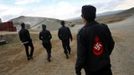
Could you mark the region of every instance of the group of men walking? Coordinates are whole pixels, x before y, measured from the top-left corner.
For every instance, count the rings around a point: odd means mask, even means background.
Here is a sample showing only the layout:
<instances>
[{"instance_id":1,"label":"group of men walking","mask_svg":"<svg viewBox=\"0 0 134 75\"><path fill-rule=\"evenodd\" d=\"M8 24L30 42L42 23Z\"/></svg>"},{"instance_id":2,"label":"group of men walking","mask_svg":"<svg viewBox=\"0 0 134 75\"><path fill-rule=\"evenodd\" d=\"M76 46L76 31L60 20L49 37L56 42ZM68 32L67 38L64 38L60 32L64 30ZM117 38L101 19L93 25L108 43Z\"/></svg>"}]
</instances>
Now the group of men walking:
<instances>
[{"instance_id":1,"label":"group of men walking","mask_svg":"<svg viewBox=\"0 0 134 75\"><path fill-rule=\"evenodd\" d=\"M62 41L62 44L64 51L65 54L67 59L69 58L69 54L71 53L70 43L70 39L72 42L73 37L72 39L72 35L71 32L69 28L65 26L65 22L63 21L61 21L61 23L62 27L59 29L58 34L59 39ZM25 28L25 24L23 23L22 22L21 27L22 27L20 31L19 32L19 37L21 41L24 45L26 51L27 59L29 60L33 59L34 46L33 45L32 40L30 36L29 31ZM43 24L42 26L42 30L39 34L39 39L42 40L42 44L43 46L46 50L48 56L47 59L50 63L51 61L51 52L52 46L51 42L52 36L49 30L46 29L46 25ZM30 46L31 50L29 52L29 48Z\"/></svg>"},{"instance_id":2,"label":"group of men walking","mask_svg":"<svg viewBox=\"0 0 134 75\"><path fill-rule=\"evenodd\" d=\"M95 21L96 15L96 9L94 6L90 5L85 5L82 7L81 14L82 12L81 16L83 20L84 24L84 25L80 30L77 35L77 58L75 67L76 75L81 75L81 71L82 67L85 71L85 74L88 75L112 75L110 59L110 56L114 47L115 42L114 41L112 37L112 35L107 25L103 24L101 24ZM64 51L65 54L67 59L69 58L69 54L71 53L70 42L71 41L73 40L71 32L69 28L65 26L65 22L63 21L61 21L61 23L62 27L59 29L58 34L59 39L61 40ZM34 47L31 39L28 30L25 29L25 24L23 23L21 24L22 28L19 33L20 39L22 42L24 44L28 60L33 59L33 57ZM42 25L42 29L43 28L39 35L39 39L42 40L42 44L45 49L46 47L47 54L48 52L48 60L50 63L51 59L51 50L52 46L51 41L52 36L50 32L46 29L46 25ZM30 54L28 51L28 47L32 47L31 48Z\"/></svg>"}]
</instances>

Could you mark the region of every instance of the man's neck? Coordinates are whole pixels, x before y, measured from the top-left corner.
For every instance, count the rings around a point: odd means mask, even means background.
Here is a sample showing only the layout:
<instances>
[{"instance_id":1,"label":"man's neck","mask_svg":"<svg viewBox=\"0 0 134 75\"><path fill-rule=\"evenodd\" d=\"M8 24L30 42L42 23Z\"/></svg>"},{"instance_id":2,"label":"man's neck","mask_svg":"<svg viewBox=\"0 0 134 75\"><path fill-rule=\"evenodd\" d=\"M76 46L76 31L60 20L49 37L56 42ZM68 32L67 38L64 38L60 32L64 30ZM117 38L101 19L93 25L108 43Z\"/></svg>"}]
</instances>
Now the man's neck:
<instances>
[{"instance_id":1,"label":"man's neck","mask_svg":"<svg viewBox=\"0 0 134 75\"><path fill-rule=\"evenodd\" d=\"M95 22L95 20L91 21L85 21L85 25Z\"/></svg>"},{"instance_id":2,"label":"man's neck","mask_svg":"<svg viewBox=\"0 0 134 75\"><path fill-rule=\"evenodd\" d=\"M22 28L20 29L24 29L26 28Z\"/></svg>"}]
</instances>

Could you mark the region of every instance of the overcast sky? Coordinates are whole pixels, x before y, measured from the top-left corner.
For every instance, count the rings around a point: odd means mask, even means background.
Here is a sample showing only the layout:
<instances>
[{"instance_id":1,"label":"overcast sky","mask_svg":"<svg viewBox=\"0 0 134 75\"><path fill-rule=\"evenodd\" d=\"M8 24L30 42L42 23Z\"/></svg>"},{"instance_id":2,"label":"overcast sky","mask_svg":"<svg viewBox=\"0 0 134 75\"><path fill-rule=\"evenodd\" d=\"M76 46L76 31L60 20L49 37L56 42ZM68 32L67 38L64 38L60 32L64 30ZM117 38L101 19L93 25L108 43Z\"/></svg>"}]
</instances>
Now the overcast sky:
<instances>
[{"instance_id":1,"label":"overcast sky","mask_svg":"<svg viewBox=\"0 0 134 75\"><path fill-rule=\"evenodd\" d=\"M126 9L133 7L134 7L134 3L133 0L0 0L0 19L1 17L2 21L6 21L8 20L22 15L27 16L32 16L45 17L61 19L67 19L72 18L79 17L81 13L81 7L84 5L90 4L95 6L96 8L97 6L97 13L100 13L110 11Z\"/></svg>"}]
</instances>

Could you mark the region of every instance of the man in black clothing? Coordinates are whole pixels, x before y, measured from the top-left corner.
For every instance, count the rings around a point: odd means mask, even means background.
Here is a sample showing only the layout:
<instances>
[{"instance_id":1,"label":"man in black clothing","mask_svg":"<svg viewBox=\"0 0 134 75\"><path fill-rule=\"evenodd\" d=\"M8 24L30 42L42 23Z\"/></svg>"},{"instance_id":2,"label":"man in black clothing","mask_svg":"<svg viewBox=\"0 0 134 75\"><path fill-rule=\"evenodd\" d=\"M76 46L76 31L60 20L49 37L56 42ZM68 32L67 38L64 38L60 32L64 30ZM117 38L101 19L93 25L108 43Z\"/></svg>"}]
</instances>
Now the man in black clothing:
<instances>
[{"instance_id":1,"label":"man in black clothing","mask_svg":"<svg viewBox=\"0 0 134 75\"><path fill-rule=\"evenodd\" d=\"M41 31L39 35L39 39L42 40L42 44L44 48L46 48L47 53L48 55L47 59L50 63L51 61L51 47L52 49L51 40L52 37L51 34L47 29L46 31L46 25L42 25L43 30Z\"/></svg>"},{"instance_id":2,"label":"man in black clothing","mask_svg":"<svg viewBox=\"0 0 134 75\"><path fill-rule=\"evenodd\" d=\"M72 39L72 35L71 32L69 28L65 26L65 22L63 21L61 21L61 23L62 27L59 29L58 34L59 39L62 41L62 45L64 49L64 53L65 53L67 59L70 57L67 55L71 53L70 43L70 39L72 42L73 37Z\"/></svg>"},{"instance_id":3,"label":"man in black clothing","mask_svg":"<svg viewBox=\"0 0 134 75\"><path fill-rule=\"evenodd\" d=\"M86 5L82 7L82 17L85 23L85 25L79 32L77 36L77 58L75 67L76 71L76 73L77 75L81 75L81 69L83 68L85 71L86 75L112 75L110 60L110 55L114 47L114 41L112 37L111 33L107 25L103 24L99 24L99 23L95 21L96 15L96 8L94 6L88 5Z\"/></svg>"},{"instance_id":4,"label":"man in black clothing","mask_svg":"<svg viewBox=\"0 0 134 75\"><path fill-rule=\"evenodd\" d=\"M27 58L28 60L33 59L34 46L33 45L32 40L30 36L29 32L26 28L25 30L25 24L23 23L22 22L21 27L22 27L20 31L19 32L19 36L20 40L23 44L25 47ZM31 47L30 54L29 51L29 47Z\"/></svg>"}]
</instances>

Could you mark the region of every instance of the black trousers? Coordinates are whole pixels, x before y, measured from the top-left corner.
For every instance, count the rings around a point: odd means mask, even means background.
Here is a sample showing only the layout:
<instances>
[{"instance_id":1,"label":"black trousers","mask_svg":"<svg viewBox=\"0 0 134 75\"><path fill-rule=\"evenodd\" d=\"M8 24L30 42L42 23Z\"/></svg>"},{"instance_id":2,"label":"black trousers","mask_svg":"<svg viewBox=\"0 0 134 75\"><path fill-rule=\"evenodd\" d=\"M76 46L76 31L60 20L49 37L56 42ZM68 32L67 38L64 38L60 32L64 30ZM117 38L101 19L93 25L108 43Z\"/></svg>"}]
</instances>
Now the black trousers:
<instances>
[{"instance_id":1,"label":"black trousers","mask_svg":"<svg viewBox=\"0 0 134 75\"><path fill-rule=\"evenodd\" d=\"M92 72L89 71L85 69L84 68L86 75L112 75L112 72L111 67L106 67L98 71Z\"/></svg>"},{"instance_id":2,"label":"black trousers","mask_svg":"<svg viewBox=\"0 0 134 75\"><path fill-rule=\"evenodd\" d=\"M52 58L51 57L51 49L52 47L51 42L43 42L42 44L43 46L46 50L48 55L48 59Z\"/></svg>"},{"instance_id":3,"label":"black trousers","mask_svg":"<svg viewBox=\"0 0 134 75\"><path fill-rule=\"evenodd\" d=\"M69 53L70 55L71 50L70 46L70 42L69 39L67 40L62 40L62 45L64 49L64 53L67 54Z\"/></svg>"},{"instance_id":4,"label":"black trousers","mask_svg":"<svg viewBox=\"0 0 134 75\"><path fill-rule=\"evenodd\" d=\"M32 42L28 42L30 43L24 44L27 57L27 58L32 57L33 57L34 47ZM29 53L29 46L31 49Z\"/></svg>"}]
</instances>

